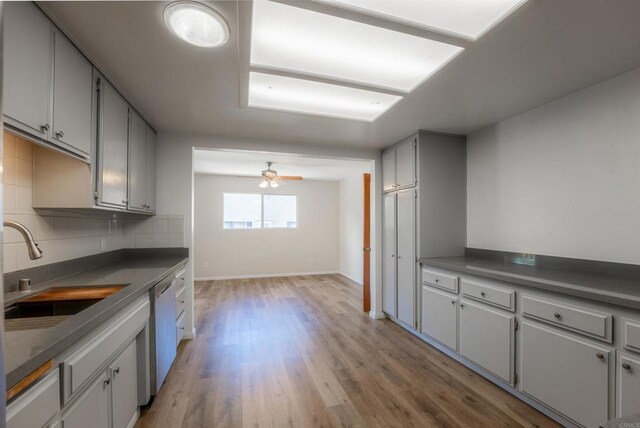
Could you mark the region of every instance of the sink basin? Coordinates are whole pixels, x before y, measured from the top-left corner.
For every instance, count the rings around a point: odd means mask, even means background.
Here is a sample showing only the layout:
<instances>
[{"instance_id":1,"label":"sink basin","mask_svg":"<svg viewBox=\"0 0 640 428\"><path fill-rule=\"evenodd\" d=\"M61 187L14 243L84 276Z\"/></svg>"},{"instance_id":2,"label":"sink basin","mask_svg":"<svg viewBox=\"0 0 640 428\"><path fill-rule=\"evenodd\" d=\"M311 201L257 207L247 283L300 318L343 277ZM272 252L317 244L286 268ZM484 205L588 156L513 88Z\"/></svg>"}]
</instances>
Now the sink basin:
<instances>
[{"instance_id":1,"label":"sink basin","mask_svg":"<svg viewBox=\"0 0 640 428\"><path fill-rule=\"evenodd\" d=\"M113 284L111 285L63 287L54 287L36 293L5 308L6 331L42 328L48 328L61 322L65 319L80 312L107 297L117 292L128 284Z\"/></svg>"}]
</instances>

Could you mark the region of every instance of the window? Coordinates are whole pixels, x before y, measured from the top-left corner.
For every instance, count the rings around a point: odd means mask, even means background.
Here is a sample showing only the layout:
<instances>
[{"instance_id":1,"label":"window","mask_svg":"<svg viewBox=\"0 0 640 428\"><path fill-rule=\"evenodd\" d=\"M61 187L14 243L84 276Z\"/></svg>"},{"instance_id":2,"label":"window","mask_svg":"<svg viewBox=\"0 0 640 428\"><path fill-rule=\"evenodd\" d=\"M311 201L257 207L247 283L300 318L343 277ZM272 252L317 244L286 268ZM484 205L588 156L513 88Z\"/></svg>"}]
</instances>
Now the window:
<instances>
[{"instance_id":1,"label":"window","mask_svg":"<svg viewBox=\"0 0 640 428\"><path fill-rule=\"evenodd\" d=\"M223 229L230 229L284 228L297 228L297 196L293 195L282 195L240 194L224 193L224 202Z\"/></svg>"}]
</instances>

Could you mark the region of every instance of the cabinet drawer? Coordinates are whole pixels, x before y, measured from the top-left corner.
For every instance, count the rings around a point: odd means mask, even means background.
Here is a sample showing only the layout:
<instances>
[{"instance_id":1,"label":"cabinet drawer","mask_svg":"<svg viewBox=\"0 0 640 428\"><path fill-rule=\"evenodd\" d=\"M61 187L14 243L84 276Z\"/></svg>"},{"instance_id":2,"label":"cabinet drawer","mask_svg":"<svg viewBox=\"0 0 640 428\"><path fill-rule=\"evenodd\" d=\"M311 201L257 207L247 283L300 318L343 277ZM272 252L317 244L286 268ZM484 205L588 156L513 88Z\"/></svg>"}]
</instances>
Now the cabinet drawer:
<instances>
[{"instance_id":1,"label":"cabinet drawer","mask_svg":"<svg viewBox=\"0 0 640 428\"><path fill-rule=\"evenodd\" d=\"M134 306L117 315L115 319L108 321L111 325L90 341L82 346L62 363L64 375L63 383L65 400L79 390L84 383L94 375L106 362L111 356L142 328L149 318L150 306L148 298Z\"/></svg>"},{"instance_id":2,"label":"cabinet drawer","mask_svg":"<svg viewBox=\"0 0 640 428\"><path fill-rule=\"evenodd\" d=\"M422 271L422 282L454 293L458 293L458 277L454 275L431 269L423 268Z\"/></svg>"},{"instance_id":3,"label":"cabinet drawer","mask_svg":"<svg viewBox=\"0 0 640 428\"><path fill-rule=\"evenodd\" d=\"M179 345L181 340L184 336L185 330L185 315L184 313L177 319L176 324L176 344Z\"/></svg>"},{"instance_id":4,"label":"cabinet drawer","mask_svg":"<svg viewBox=\"0 0 640 428\"><path fill-rule=\"evenodd\" d=\"M7 424L7 428L41 427L54 417L60 409L59 388L59 371L56 369L41 380L31 388L25 392L8 405L6 410Z\"/></svg>"},{"instance_id":5,"label":"cabinet drawer","mask_svg":"<svg viewBox=\"0 0 640 428\"><path fill-rule=\"evenodd\" d=\"M500 307L511 311L515 311L515 291L504 288L491 285L476 281L463 278L461 281L462 291L463 295L473 298L480 301Z\"/></svg>"},{"instance_id":6,"label":"cabinet drawer","mask_svg":"<svg viewBox=\"0 0 640 428\"><path fill-rule=\"evenodd\" d=\"M592 310L559 302L549 301L529 296L523 296L522 310L524 315L530 317L570 330L574 331L612 343L612 315L605 313Z\"/></svg>"},{"instance_id":7,"label":"cabinet drawer","mask_svg":"<svg viewBox=\"0 0 640 428\"><path fill-rule=\"evenodd\" d=\"M183 313L185 309L186 305L186 287L183 286L183 287L176 292L176 310L177 318L179 318Z\"/></svg>"},{"instance_id":8,"label":"cabinet drawer","mask_svg":"<svg viewBox=\"0 0 640 428\"><path fill-rule=\"evenodd\" d=\"M640 321L636 321L623 318L622 321L623 347L633 350L640 353Z\"/></svg>"}]
</instances>

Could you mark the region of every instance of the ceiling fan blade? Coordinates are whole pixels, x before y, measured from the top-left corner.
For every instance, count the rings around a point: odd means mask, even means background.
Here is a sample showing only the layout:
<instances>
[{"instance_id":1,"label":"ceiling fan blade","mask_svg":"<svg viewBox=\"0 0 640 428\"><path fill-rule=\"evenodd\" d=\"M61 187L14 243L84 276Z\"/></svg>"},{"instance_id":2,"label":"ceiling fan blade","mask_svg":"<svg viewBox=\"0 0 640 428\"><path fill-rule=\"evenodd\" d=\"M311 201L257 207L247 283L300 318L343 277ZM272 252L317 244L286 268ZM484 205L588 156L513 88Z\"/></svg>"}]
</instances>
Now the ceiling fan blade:
<instances>
[{"instance_id":1,"label":"ceiling fan blade","mask_svg":"<svg viewBox=\"0 0 640 428\"><path fill-rule=\"evenodd\" d=\"M301 176L280 176L280 175L277 177L283 180L303 180L303 177Z\"/></svg>"}]
</instances>

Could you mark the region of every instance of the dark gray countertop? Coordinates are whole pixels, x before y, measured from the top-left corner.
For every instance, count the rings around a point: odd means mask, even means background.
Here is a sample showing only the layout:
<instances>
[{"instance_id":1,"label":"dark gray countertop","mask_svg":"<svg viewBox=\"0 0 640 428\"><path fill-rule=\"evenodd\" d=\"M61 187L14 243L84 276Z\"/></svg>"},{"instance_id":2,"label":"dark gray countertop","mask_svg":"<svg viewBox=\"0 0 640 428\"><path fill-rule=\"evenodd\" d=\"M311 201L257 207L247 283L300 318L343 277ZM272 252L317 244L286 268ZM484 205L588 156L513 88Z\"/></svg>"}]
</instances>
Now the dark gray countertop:
<instances>
[{"instance_id":1,"label":"dark gray countertop","mask_svg":"<svg viewBox=\"0 0 640 428\"><path fill-rule=\"evenodd\" d=\"M419 259L420 263L424 265L463 273L480 277L508 282L534 288L621 306L640 310L640 279L629 274L629 265L620 264L619 275L609 264L599 272L591 266L586 265L580 269L573 259L568 259L567 268L563 268L559 266L550 267L532 266L506 262L502 260L471 256L452 257L442 257ZM558 266L562 264L555 262Z\"/></svg>"},{"instance_id":2,"label":"dark gray countertop","mask_svg":"<svg viewBox=\"0 0 640 428\"><path fill-rule=\"evenodd\" d=\"M129 284L124 288L53 327L33 330L11 331L4 333L4 363L7 389L11 387L49 360L57 355L148 291L154 285L167 276L182 268L188 259L187 255L163 253L154 254L150 252L142 257L135 257L64 277L34 286L32 292L52 287L92 286L122 284ZM5 306L24 297L27 293L14 292L5 294Z\"/></svg>"}]
</instances>

